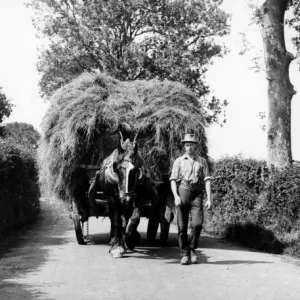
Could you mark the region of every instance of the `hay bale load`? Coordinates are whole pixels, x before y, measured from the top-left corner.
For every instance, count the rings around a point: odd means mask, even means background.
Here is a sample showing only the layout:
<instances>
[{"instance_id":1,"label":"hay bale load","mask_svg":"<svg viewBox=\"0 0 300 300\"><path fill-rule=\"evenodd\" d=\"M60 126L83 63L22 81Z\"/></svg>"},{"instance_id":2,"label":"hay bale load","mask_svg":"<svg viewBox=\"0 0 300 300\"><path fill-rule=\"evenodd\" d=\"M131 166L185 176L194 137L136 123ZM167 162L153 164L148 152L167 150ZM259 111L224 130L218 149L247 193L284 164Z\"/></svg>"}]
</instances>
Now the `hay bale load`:
<instances>
[{"instance_id":1,"label":"hay bale load","mask_svg":"<svg viewBox=\"0 0 300 300\"><path fill-rule=\"evenodd\" d=\"M180 141L186 131L193 131L201 140L199 151L202 156L207 157L207 142L205 130L205 119L200 105L195 94L181 84L174 82L153 80L149 81L141 80L129 82L122 82L104 74L97 74L85 73L67 85L59 89L52 97L50 107L44 118L42 126L42 137L39 149L39 158L40 180L45 189L53 191L59 198L70 202L75 187L82 174L79 164L99 165L117 146L119 139L118 132L120 128L125 136L130 136L139 131L138 143L140 151L155 179L160 180L168 177L172 161L181 153L182 147Z\"/></svg>"}]
</instances>

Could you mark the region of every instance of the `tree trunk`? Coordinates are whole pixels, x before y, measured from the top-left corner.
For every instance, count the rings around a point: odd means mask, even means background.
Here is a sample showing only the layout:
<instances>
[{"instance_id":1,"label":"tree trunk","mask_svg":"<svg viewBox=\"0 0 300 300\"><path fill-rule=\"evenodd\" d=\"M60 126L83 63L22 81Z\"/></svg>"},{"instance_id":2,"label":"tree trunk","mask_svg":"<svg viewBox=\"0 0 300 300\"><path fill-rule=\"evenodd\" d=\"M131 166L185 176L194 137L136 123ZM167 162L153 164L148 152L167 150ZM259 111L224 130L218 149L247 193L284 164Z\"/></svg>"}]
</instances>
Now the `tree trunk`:
<instances>
[{"instance_id":1,"label":"tree trunk","mask_svg":"<svg viewBox=\"0 0 300 300\"><path fill-rule=\"evenodd\" d=\"M291 138L291 100L295 92L289 78L289 67L291 62L294 58L293 55L286 50L284 35L284 16L289 0L266 0L260 8L260 13L262 24L262 32L266 70L268 82L268 163L269 167L282 168L292 163Z\"/></svg>"}]
</instances>

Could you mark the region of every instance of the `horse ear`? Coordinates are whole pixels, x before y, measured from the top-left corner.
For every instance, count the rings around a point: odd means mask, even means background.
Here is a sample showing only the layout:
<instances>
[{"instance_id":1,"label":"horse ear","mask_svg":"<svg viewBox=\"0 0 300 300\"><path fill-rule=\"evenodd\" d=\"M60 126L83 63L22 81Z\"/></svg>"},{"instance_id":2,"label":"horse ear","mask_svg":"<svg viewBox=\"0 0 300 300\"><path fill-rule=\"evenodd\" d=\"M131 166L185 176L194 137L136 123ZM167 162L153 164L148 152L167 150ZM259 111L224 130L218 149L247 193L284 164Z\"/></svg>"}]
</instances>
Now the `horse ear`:
<instances>
[{"instance_id":1,"label":"horse ear","mask_svg":"<svg viewBox=\"0 0 300 300\"><path fill-rule=\"evenodd\" d=\"M119 131L120 138L119 145L119 152L121 153L125 151L124 146L124 139L121 131Z\"/></svg>"},{"instance_id":2,"label":"horse ear","mask_svg":"<svg viewBox=\"0 0 300 300\"><path fill-rule=\"evenodd\" d=\"M134 154L136 154L138 150L137 139L138 133L137 133L134 138L133 143L133 150Z\"/></svg>"}]
</instances>

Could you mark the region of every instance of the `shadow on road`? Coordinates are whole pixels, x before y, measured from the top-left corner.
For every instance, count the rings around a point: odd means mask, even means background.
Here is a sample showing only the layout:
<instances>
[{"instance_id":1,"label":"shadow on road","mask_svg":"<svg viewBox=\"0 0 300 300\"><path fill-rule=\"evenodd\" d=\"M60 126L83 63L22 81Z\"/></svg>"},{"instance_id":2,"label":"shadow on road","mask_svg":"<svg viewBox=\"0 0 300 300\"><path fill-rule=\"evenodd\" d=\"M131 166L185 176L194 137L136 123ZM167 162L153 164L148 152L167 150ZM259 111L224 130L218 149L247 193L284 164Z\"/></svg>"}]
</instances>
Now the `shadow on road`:
<instances>
[{"instance_id":1,"label":"shadow on road","mask_svg":"<svg viewBox=\"0 0 300 300\"><path fill-rule=\"evenodd\" d=\"M49 246L58 246L64 244L68 239L64 234L73 227L70 219L66 217L66 213L60 207L58 212L51 204L42 203L42 213L36 222L17 231L12 233L0 242L0 299L27 300L32 300L45 299L43 293L38 288L24 282L25 277L29 272L34 272L47 261Z\"/></svg>"},{"instance_id":2,"label":"shadow on road","mask_svg":"<svg viewBox=\"0 0 300 300\"><path fill-rule=\"evenodd\" d=\"M98 234L94 234L90 235L90 237L86 244L87 245L91 244L96 245L108 245L109 243L110 234L108 233L102 233Z\"/></svg>"},{"instance_id":3,"label":"shadow on road","mask_svg":"<svg viewBox=\"0 0 300 300\"><path fill-rule=\"evenodd\" d=\"M123 258L148 259L158 259L165 260L165 264L178 264L181 258L180 256L180 252L178 248L177 233L169 233L168 244L162 247L159 241L159 235L158 233L157 238L153 244L149 245L146 239L146 232L140 232L142 237L141 243L132 251L129 251ZM241 247L238 247L228 242L210 236L202 235L199 240L199 247L202 249L216 249L236 251L241 251ZM243 264L247 264L249 265L254 264L271 263L267 261L235 260L226 260L211 262L207 256L200 250L197 250L198 262L200 264L232 265ZM102 233L98 234L91 234L89 242L88 240L87 247L89 244L96 245L107 245L109 240L109 233ZM253 250L247 249L242 250L251 252Z\"/></svg>"},{"instance_id":4,"label":"shadow on road","mask_svg":"<svg viewBox=\"0 0 300 300\"><path fill-rule=\"evenodd\" d=\"M165 260L165 264L179 264L181 258L179 249L175 248L166 247L162 248L156 247L138 247L132 252L127 254L128 256L137 258L138 259L160 259ZM249 265L254 264L263 264L263 263L267 264L272 263L267 261L245 260L226 260L210 262L208 256L204 254L201 250L196 250L198 258L198 264L226 265L230 265L245 264ZM139 255L143 253L143 256Z\"/></svg>"},{"instance_id":5,"label":"shadow on road","mask_svg":"<svg viewBox=\"0 0 300 300\"><path fill-rule=\"evenodd\" d=\"M141 232L142 238L140 245L136 247L133 251L129 251L123 258L148 259L158 259L165 260L165 264L179 264L181 258L180 256L180 252L178 248L177 233L170 233L168 240L168 244L162 248L158 239L156 239L154 243L150 245L147 243L146 236L146 232ZM201 249L211 249L234 250L241 250L241 248L236 247L228 243L223 242L216 238L211 237L207 236L201 236L199 240L199 245ZM267 261L243 260L227 260L211 262L209 261L209 257L200 250L196 250L199 264L233 265L242 264L247 264L249 265L254 264L271 263ZM95 234L91 236L91 244L100 245L107 245L109 238L109 234ZM242 251L251 251L246 249Z\"/></svg>"}]
</instances>

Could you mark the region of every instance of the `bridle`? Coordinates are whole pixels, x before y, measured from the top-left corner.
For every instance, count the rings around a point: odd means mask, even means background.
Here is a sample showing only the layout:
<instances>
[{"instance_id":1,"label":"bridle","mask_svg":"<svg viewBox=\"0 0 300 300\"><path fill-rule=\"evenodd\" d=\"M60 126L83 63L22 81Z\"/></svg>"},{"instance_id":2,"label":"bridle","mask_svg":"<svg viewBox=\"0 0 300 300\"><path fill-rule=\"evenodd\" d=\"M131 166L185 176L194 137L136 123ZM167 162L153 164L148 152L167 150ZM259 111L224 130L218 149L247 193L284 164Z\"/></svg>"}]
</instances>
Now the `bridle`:
<instances>
[{"instance_id":1,"label":"bridle","mask_svg":"<svg viewBox=\"0 0 300 300\"><path fill-rule=\"evenodd\" d=\"M129 157L130 153L124 156L124 157L120 163L120 167L124 169L125 169L125 195L128 196L132 196L134 193L134 191L129 192L129 177L130 171L134 169L135 167L132 162L132 159ZM136 180L138 181L138 182L142 180L143 176L143 172L141 167L138 167L138 176ZM119 188L121 188L120 186L120 182L118 182Z\"/></svg>"},{"instance_id":2,"label":"bridle","mask_svg":"<svg viewBox=\"0 0 300 300\"><path fill-rule=\"evenodd\" d=\"M137 146L136 142L137 136L136 134L132 143L131 144L128 138L125 142L120 131L120 144L119 153L115 160L110 163L106 168L106 175L105 180L111 184L117 185L122 200L125 197L129 202L130 198L135 198L135 186L142 184L144 176L144 172L143 167L137 152ZM134 179L134 186L131 191L129 191L130 175L131 170L135 170L133 169L137 169L138 175L134 174L135 178ZM121 171L124 177L121 181L117 170ZM133 160L133 156L137 158Z\"/></svg>"}]
</instances>

